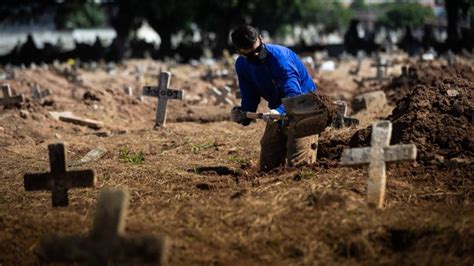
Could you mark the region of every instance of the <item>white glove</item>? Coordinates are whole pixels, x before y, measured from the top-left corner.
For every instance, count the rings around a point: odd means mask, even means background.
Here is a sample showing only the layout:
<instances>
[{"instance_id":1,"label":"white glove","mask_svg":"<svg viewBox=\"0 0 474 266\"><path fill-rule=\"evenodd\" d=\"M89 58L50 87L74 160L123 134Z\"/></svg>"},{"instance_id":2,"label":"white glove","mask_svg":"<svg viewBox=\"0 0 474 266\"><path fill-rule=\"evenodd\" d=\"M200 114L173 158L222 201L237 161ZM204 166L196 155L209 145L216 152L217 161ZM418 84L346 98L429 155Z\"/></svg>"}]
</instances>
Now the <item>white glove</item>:
<instances>
[{"instance_id":1,"label":"white glove","mask_svg":"<svg viewBox=\"0 0 474 266\"><path fill-rule=\"evenodd\" d=\"M269 112L265 113L264 112L262 118L265 122L269 123L273 123L277 121L279 120L277 119L273 119L272 120L271 115L276 115L274 114L280 115L280 113L275 109L271 109Z\"/></svg>"}]
</instances>

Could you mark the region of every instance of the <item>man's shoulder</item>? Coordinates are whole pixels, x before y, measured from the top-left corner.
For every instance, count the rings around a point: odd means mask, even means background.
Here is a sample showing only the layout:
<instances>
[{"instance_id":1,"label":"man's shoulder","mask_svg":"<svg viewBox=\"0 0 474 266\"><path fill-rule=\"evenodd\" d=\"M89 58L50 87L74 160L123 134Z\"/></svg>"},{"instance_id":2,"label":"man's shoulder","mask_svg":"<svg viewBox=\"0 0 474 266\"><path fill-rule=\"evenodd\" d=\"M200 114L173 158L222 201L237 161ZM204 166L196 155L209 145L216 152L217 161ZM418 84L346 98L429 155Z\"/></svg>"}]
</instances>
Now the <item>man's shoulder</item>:
<instances>
[{"instance_id":1,"label":"man's shoulder","mask_svg":"<svg viewBox=\"0 0 474 266\"><path fill-rule=\"evenodd\" d=\"M287 47L279 45L273 44L268 44L266 45L269 52L275 55L285 55L292 54L293 52L292 50Z\"/></svg>"}]
</instances>

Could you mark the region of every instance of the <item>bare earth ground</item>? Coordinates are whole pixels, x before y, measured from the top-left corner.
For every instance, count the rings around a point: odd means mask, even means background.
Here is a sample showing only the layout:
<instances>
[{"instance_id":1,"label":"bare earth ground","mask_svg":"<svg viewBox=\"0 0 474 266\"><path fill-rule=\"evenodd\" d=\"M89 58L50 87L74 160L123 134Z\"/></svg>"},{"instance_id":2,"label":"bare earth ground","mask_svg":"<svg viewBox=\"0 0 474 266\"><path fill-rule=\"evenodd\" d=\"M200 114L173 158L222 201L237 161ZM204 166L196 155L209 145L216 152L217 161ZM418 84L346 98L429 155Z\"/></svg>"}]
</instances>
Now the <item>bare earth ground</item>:
<instances>
[{"instance_id":1,"label":"bare earth ground","mask_svg":"<svg viewBox=\"0 0 474 266\"><path fill-rule=\"evenodd\" d=\"M189 97L184 102L170 101L167 128L152 130L157 100L125 96L121 89L125 85L132 85L136 89L154 80L145 80L145 73L138 82L130 72L134 64L147 65L151 62L131 61L114 75L108 75L103 70L91 71L80 70L84 81L82 85L73 84L51 70L22 70L9 82L15 91L32 97L27 83L37 83L53 90L52 104L46 105L30 102L23 106L0 111L0 265L22 265L41 264L35 253L41 235L56 232L85 235L91 227L98 193L104 186L128 189L132 197L127 218L127 233L165 233L173 240L168 262L172 265L312 265L316 264L363 265L377 264L470 265L474 262L474 188L472 174L472 121L459 120L471 134L464 142L464 149L454 155L433 144L438 161L429 163L425 161L409 162L388 166L387 193L384 210L375 210L367 207L365 201L367 167L347 168L339 166L337 155L358 130L365 130L375 119L388 117L395 106L356 114L362 123L357 127L340 130L329 129L320 136L320 157L317 164L296 169L281 169L262 175L255 171L259 150L259 139L263 131L263 121L244 128L226 120L230 106L214 106L207 90L211 84L199 78L205 74L205 68L182 66L174 67L171 87L184 89ZM24 192L22 174L49 171L47 144L64 140L70 161L78 160L93 148L104 147L109 151L101 160L69 169L95 169L98 177L97 188L73 189L69 191L70 207L52 209L50 192ZM107 137L97 137L92 129L53 120L47 111L72 111L78 115L104 121L106 131L126 130L126 134L117 134ZM327 87L320 90L338 99L343 89L347 98L357 93L349 75L346 61L336 72L318 76ZM134 154L142 153L144 160L141 164L130 163L125 159L124 151ZM432 139L426 138L419 143L428 154ZM89 91L101 100L83 99L83 94ZM472 87L464 82L462 93L472 95ZM28 111L26 118L20 117L20 110ZM75 97L71 98L73 88L77 88ZM412 140L403 135L401 140ZM218 79L215 84L226 83Z\"/></svg>"}]
</instances>

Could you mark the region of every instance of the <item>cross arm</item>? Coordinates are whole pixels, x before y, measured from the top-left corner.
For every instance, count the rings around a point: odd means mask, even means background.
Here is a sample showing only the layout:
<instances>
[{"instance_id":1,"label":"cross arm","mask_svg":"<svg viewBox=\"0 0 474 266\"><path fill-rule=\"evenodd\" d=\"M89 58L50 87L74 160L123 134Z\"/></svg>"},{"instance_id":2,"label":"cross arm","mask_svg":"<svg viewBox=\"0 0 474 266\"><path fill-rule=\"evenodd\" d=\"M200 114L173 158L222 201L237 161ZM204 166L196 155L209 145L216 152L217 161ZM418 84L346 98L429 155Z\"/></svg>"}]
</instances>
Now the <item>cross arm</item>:
<instances>
[{"instance_id":1,"label":"cross arm","mask_svg":"<svg viewBox=\"0 0 474 266\"><path fill-rule=\"evenodd\" d=\"M405 160L415 160L417 155L416 145L412 144L403 144L399 145L391 146L384 148L384 162L393 162ZM347 149L343 151L341 158L341 165L359 165L366 164L370 163L369 156L371 147L366 147L364 148L359 148Z\"/></svg>"},{"instance_id":2,"label":"cross arm","mask_svg":"<svg viewBox=\"0 0 474 266\"><path fill-rule=\"evenodd\" d=\"M45 190L51 190L53 186L53 180L50 173L41 173L37 174L25 174L24 177L24 187L26 191Z\"/></svg>"},{"instance_id":3,"label":"cross arm","mask_svg":"<svg viewBox=\"0 0 474 266\"><path fill-rule=\"evenodd\" d=\"M96 179L95 172L92 170L79 170L77 171L71 171L67 173L70 181L71 183L71 187L85 188L86 187L94 187L96 184Z\"/></svg>"}]
</instances>

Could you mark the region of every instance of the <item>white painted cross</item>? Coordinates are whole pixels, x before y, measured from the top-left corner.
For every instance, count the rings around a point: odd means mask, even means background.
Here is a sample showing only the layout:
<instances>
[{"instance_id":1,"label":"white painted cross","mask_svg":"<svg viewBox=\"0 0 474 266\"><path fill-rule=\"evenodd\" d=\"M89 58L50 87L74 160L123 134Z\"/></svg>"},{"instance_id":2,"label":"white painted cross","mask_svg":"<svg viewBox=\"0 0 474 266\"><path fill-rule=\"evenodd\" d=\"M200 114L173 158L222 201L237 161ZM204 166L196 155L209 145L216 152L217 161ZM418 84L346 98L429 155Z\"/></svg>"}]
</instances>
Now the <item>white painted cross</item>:
<instances>
[{"instance_id":1,"label":"white painted cross","mask_svg":"<svg viewBox=\"0 0 474 266\"><path fill-rule=\"evenodd\" d=\"M229 86L224 86L224 88L220 90L214 87L210 88L210 90L213 95L216 99L215 105L224 104L233 105L234 103L227 97L229 96L231 92L231 88L227 87Z\"/></svg>"},{"instance_id":2,"label":"white painted cross","mask_svg":"<svg viewBox=\"0 0 474 266\"><path fill-rule=\"evenodd\" d=\"M129 236L125 234L125 221L129 200L129 195L127 191L116 189L104 189L100 193L92 229L88 235L84 237L79 235L60 235L58 234L48 235L42 238L38 250L38 254L42 261L52 262L81 263L85 263L89 265L95 265L122 264L126 263L131 265L144 263L162 265L166 263L169 245L168 237L164 235L157 236L148 234Z\"/></svg>"},{"instance_id":3,"label":"white painted cross","mask_svg":"<svg viewBox=\"0 0 474 266\"><path fill-rule=\"evenodd\" d=\"M371 147L345 149L341 157L341 165L356 165L369 164L369 176L367 194L367 198L369 206L374 206L381 209L383 206L386 183L386 162L395 162L405 160L416 160L417 150L415 144L407 144L390 146L390 142L392 130L392 125L390 121L385 120L374 123L372 130L371 143Z\"/></svg>"},{"instance_id":4,"label":"white painted cross","mask_svg":"<svg viewBox=\"0 0 474 266\"><path fill-rule=\"evenodd\" d=\"M0 98L0 105L9 106L13 105L17 103L23 103L25 100L25 98L23 94L21 94L17 96L12 96L10 85L5 83L6 84L2 84L2 88L3 98Z\"/></svg>"},{"instance_id":5,"label":"white painted cross","mask_svg":"<svg viewBox=\"0 0 474 266\"><path fill-rule=\"evenodd\" d=\"M163 71L160 75L159 86L147 86L143 87L143 95L147 96L158 97L158 103L156 117L155 127L165 127L166 121L166 113L167 103L168 99L172 99L183 100L184 96L184 91L180 90L175 90L169 89L171 74L172 73Z\"/></svg>"},{"instance_id":6,"label":"white painted cross","mask_svg":"<svg viewBox=\"0 0 474 266\"><path fill-rule=\"evenodd\" d=\"M41 99L47 96L50 96L51 94L51 90L48 89L43 91L38 84L35 84L32 88L32 99L35 101L41 101Z\"/></svg>"},{"instance_id":7,"label":"white painted cross","mask_svg":"<svg viewBox=\"0 0 474 266\"><path fill-rule=\"evenodd\" d=\"M52 192L52 207L63 206L68 206L69 202L68 195L68 189L75 188L94 187L96 182L95 174L93 170L67 171L65 147L63 143L57 143L48 145L51 172L35 174L24 174L24 186L26 191L49 190Z\"/></svg>"}]
</instances>

